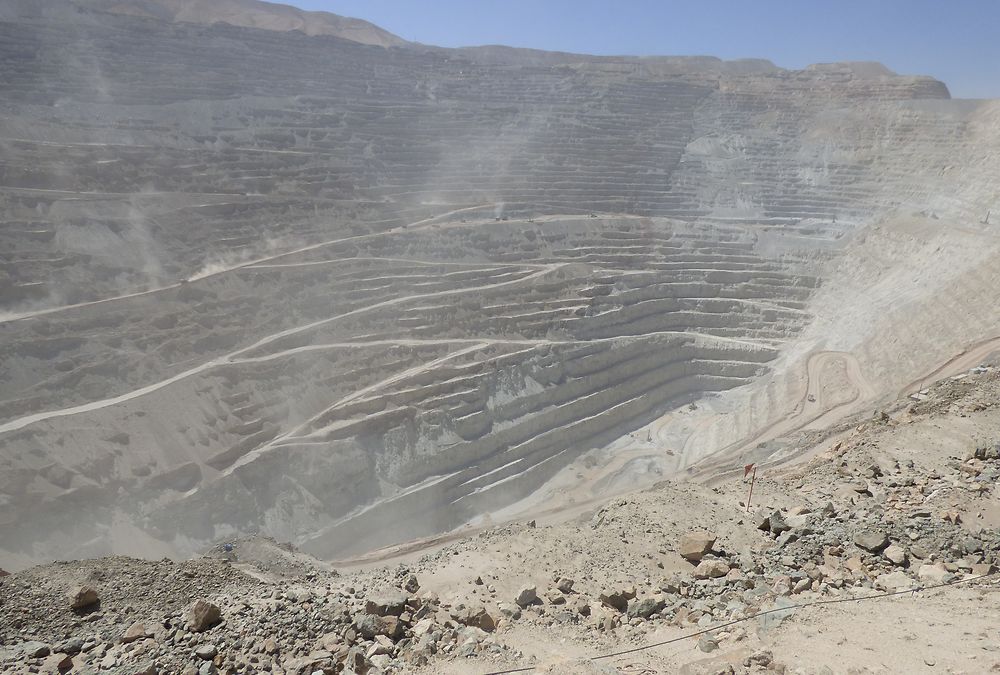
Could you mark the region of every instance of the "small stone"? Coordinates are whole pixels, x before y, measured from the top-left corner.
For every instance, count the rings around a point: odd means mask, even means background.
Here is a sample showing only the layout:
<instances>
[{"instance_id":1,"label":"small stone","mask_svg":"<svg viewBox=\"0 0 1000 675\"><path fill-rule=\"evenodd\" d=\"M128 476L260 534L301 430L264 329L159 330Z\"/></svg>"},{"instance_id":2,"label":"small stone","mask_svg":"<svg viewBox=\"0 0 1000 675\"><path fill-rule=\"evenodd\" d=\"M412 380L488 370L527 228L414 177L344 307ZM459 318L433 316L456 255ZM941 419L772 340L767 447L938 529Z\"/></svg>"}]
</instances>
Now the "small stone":
<instances>
[{"instance_id":1,"label":"small stone","mask_svg":"<svg viewBox=\"0 0 1000 675\"><path fill-rule=\"evenodd\" d=\"M709 635L703 635L698 642L698 647L702 652L709 653L715 651L719 646L718 641L713 637Z\"/></svg>"}]
</instances>

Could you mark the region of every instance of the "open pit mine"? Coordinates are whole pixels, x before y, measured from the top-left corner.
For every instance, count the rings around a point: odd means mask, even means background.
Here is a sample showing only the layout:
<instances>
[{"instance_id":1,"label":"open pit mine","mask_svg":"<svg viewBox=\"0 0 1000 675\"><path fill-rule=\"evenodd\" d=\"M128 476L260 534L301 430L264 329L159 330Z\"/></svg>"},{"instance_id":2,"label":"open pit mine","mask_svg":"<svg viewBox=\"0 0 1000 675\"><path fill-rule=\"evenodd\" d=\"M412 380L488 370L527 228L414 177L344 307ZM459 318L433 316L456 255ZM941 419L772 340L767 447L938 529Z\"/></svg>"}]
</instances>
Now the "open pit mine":
<instances>
[{"instance_id":1,"label":"open pit mine","mask_svg":"<svg viewBox=\"0 0 1000 675\"><path fill-rule=\"evenodd\" d=\"M706 57L602 57L495 47L446 49L407 42L367 23L252 2L150 0L6 0L0 10L0 566L13 571L38 562L118 554L185 557L229 538L266 534L328 561L542 514L555 518L658 480L717 476L751 461L764 466L804 450L780 439L829 425L972 365L996 347L1000 328L1000 103L951 99L945 83L867 63L823 64L792 72L762 60L724 61Z\"/></svg>"}]
</instances>

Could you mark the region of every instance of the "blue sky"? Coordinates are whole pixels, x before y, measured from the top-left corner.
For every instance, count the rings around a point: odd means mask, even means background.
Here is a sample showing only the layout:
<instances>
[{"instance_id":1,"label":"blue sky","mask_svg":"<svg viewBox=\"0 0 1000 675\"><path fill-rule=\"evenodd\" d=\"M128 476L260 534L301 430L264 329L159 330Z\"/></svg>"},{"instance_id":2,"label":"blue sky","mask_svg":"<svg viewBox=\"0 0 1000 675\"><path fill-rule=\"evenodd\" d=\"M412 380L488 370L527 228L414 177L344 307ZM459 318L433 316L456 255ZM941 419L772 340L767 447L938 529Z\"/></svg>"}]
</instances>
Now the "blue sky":
<instances>
[{"instance_id":1,"label":"blue sky","mask_svg":"<svg viewBox=\"0 0 1000 675\"><path fill-rule=\"evenodd\" d=\"M811 63L845 60L876 60L901 73L933 75L947 83L954 97L1000 97L1000 2L994 0L686 0L431 0L291 0L292 5L366 19L408 40L449 47L494 44L599 54L708 54L724 58L763 57L785 68L800 68Z\"/></svg>"}]
</instances>

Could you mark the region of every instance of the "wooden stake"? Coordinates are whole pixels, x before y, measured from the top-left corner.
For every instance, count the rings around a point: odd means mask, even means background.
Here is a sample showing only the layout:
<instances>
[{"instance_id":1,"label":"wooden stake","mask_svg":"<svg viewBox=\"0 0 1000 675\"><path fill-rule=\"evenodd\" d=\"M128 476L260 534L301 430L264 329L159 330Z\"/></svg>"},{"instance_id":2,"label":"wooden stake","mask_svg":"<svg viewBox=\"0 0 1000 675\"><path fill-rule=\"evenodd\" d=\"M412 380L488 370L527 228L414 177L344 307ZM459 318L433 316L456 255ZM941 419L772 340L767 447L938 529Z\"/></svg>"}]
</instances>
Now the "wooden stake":
<instances>
[{"instance_id":1,"label":"wooden stake","mask_svg":"<svg viewBox=\"0 0 1000 675\"><path fill-rule=\"evenodd\" d=\"M756 473L756 466L754 465L752 470L750 487L747 501L746 510L748 513L750 512L752 495Z\"/></svg>"}]
</instances>

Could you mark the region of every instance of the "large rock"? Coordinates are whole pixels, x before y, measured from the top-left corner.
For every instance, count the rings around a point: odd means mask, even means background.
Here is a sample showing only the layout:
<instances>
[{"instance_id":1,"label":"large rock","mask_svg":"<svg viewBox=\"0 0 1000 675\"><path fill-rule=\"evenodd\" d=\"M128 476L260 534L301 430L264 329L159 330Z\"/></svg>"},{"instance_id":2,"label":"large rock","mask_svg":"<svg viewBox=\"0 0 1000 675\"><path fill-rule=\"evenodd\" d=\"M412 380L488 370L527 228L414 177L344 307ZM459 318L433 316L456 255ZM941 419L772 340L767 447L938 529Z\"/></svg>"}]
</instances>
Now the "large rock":
<instances>
[{"instance_id":1,"label":"large rock","mask_svg":"<svg viewBox=\"0 0 1000 675\"><path fill-rule=\"evenodd\" d=\"M723 577L727 575L730 569L729 565L726 561L718 559L703 559L692 572L695 579L706 579Z\"/></svg>"},{"instance_id":2,"label":"large rock","mask_svg":"<svg viewBox=\"0 0 1000 675\"><path fill-rule=\"evenodd\" d=\"M855 534L854 542L858 547L875 554L882 552L889 544L889 540L886 534L880 531L866 531Z\"/></svg>"},{"instance_id":3,"label":"large rock","mask_svg":"<svg viewBox=\"0 0 1000 675\"><path fill-rule=\"evenodd\" d=\"M215 604L203 599L197 599L189 608L187 614L187 621L189 629L194 632L202 632L218 624L221 620L221 609Z\"/></svg>"},{"instance_id":4,"label":"large rock","mask_svg":"<svg viewBox=\"0 0 1000 675\"><path fill-rule=\"evenodd\" d=\"M787 522L784 515L779 510L775 510L768 518L769 529L772 534L778 535L791 529L791 527Z\"/></svg>"},{"instance_id":5,"label":"large rock","mask_svg":"<svg viewBox=\"0 0 1000 675\"><path fill-rule=\"evenodd\" d=\"M475 627L487 632L491 632L495 630L496 626L496 619L488 613L484 606L480 605L475 605L471 606L462 606L454 611L453 615L458 622L466 626L470 626Z\"/></svg>"},{"instance_id":6,"label":"large rock","mask_svg":"<svg viewBox=\"0 0 1000 675\"><path fill-rule=\"evenodd\" d=\"M691 562L699 562L707 553L711 552L717 538L714 534L704 531L694 531L687 533L681 537L678 543L678 552L682 557Z\"/></svg>"},{"instance_id":7,"label":"large rock","mask_svg":"<svg viewBox=\"0 0 1000 675\"><path fill-rule=\"evenodd\" d=\"M518 592L514 600L515 604L522 608L524 608L536 602L537 600L537 590L535 586L523 586Z\"/></svg>"},{"instance_id":8,"label":"large rock","mask_svg":"<svg viewBox=\"0 0 1000 675\"><path fill-rule=\"evenodd\" d=\"M905 549L899 545L893 544L887 547L883 553L884 557L895 565L899 566L904 565L907 561L907 554Z\"/></svg>"},{"instance_id":9,"label":"large rock","mask_svg":"<svg viewBox=\"0 0 1000 675\"><path fill-rule=\"evenodd\" d=\"M206 661L214 658L218 652L217 647L213 644L203 644L195 647L195 654L198 658Z\"/></svg>"},{"instance_id":10,"label":"large rock","mask_svg":"<svg viewBox=\"0 0 1000 675\"><path fill-rule=\"evenodd\" d=\"M973 458L986 461L1000 459L1000 442L980 440L970 455Z\"/></svg>"},{"instance_id":11,"label":"large rock","mask_svg":"<svg viewBox=\"0 0 1000 675\"><path fill-rule=\"evenodd\" d=\"M620 612L626 612L627 610L629 601L636 597L636 593L634 589L619 589L609 589L599 594L598 598L601 603Z\"/></svg>"},{"instance_id":12,"label":"large rock","mask_svg":"<svg viewBox=\"0 0 1000 675\"><path fill-rule=\"evenodd\" d=\"M358 614L354 619L353 624L360 635L366 639L371 640L377 635L385 634L386 630L385 622L383 618L373 614Z\"/></svg>"},{"instance_id":13,"label":"large rock","mask_svg":"<svg viewBox=\"0 0 1000 675\"><path fill-rule=\"evenodd\" d=\"M392 615L388 615L384 617L380 617L383 628L383 634L394 639L402 637L405 632L407 626L400 618Z\"/></svg>"},{"instance_id":14,"label":"large rock","mask_svg":"<svg viewBox=\"0 0 1000 675\"><path fill-rule=\"evenodd\" d=\"M51 651L49 645L38 641L29 641L20 644L15 647L15 651L28 658L41 658L49 655Z\"/></svg>"},{"instance_id":15,"label":"large rock","mask_svg":"<svg viewBox=\"0 0 1000 675\"><path fill-rule=\"evenodd\" d=\"M67 594L70 604L71 609L78 610L85 609L96 605L100 601L99 596L96 590L89 586L78 586L71 589Z\"/></svg>"},{"instance_id":16,"label":"large rock","mask_svg":"<svg viewBox=\"0 0 1000 675\"><path fill-rule=\"evenodd\" d=\"M912 588L916 586L915 581L900 569L891 573L881 575L875 579L875 587L880 590L893 591L908 589Z\"/></svg>"},{"instance_id":17,"label":"large rock","mask_svg":"<svg viewBox=\"0 0 1000 675\"><path fill-rule=\"evenodd\" d=\"M949 573L943 564L938 563L936 564L924 564L919 567L917 576L920 581L929 584L935 584L944 583L952 579L953 575Z\"/></svg>"},{"instance_id":18,"label":"large rock","mask_svg":"<svg viewBox=\"0 0 1000 675\"><path fill-rule=\"evenodd\" d=\"M366 601L365 612L379 616L385 616L389 615L398 616L402 614L408 600L408 594L395 590L385 592L370 598Z\"/></svg>"},{"instance_id":19,"label":"large rock","mask_svg":"<svg viewBox=\"0 0 1000 675\"><path fill-rule=\"evenodd\" d=\"M657 596L652 596L639 599L635 599L628 603L626 613L629 618L638 618L647 619L652 615L662 610L666 605L664 598Z\"/></svg>"},{"instance_id":20,"label":"large rock","mask_svg":"<svg viewBox=\"0 0 1000 675\"><path fill-rule=\"evenodd\" d=\"M146 628L142 622L137 622L133 624L126 630L121 639L123 643L127 644L146 637Z\"/></svg>"}]
</instances>

